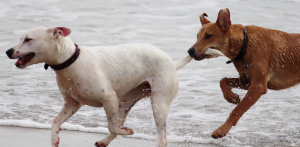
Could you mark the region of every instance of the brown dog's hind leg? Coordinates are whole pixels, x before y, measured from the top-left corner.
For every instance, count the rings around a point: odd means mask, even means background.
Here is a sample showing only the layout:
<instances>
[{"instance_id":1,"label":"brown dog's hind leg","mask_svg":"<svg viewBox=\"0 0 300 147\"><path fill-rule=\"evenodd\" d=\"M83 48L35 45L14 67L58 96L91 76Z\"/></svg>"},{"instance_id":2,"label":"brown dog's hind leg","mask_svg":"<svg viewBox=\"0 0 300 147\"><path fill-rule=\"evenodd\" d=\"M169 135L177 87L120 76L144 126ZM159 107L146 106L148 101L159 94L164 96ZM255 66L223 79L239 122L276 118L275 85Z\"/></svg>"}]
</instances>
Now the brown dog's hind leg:
<instances>
[{"instance_id":1,"label":"brown dog's hind leg","mask_svg":"<svg viewBox=\"0 0 300 147\"><path fill-rule=\"evenodd\" d=\"M228 78L224 77L220 82L220 86L222 90L224 97L229 103L238 104L240 103L240 99L238 95L232 92L231 88L239 88L247 90L249 89L250 82L241 78Z\"/></svg>"}]
</instances>

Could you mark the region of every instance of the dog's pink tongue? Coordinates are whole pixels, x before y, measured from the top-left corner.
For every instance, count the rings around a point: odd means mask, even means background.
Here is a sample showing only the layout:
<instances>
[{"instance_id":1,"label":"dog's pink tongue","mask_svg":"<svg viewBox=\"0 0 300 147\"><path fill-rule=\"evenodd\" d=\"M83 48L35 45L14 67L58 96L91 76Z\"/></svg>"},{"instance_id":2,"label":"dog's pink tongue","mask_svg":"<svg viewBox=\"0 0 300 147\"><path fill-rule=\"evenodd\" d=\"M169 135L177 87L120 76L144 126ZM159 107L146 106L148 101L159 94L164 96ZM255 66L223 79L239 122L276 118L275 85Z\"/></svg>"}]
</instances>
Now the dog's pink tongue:
<instances>
[{"instance_id":1,"label":"dog's pink tongue","mask_svg":"<svg viewBox=\"0 0 300 147\"><path fill-rule=\"evenodd\" d=\"M30 53L29 55L27 55L18 59L18 60L15 64L16 66L20 65L24 65L29 61L32 56Z\"/></svg>"},{"instance_id":2,"label":"dog's pink tongue","mask_svg":"<svg viewBox=\"0 0 300 147\"><path fill-rule=\"evenodd\" d=\"M18 59L18 60L15 64L16 66L21 65L25 64L24 63L24 58L22 58Z\"/></svg>"}]
</instances>

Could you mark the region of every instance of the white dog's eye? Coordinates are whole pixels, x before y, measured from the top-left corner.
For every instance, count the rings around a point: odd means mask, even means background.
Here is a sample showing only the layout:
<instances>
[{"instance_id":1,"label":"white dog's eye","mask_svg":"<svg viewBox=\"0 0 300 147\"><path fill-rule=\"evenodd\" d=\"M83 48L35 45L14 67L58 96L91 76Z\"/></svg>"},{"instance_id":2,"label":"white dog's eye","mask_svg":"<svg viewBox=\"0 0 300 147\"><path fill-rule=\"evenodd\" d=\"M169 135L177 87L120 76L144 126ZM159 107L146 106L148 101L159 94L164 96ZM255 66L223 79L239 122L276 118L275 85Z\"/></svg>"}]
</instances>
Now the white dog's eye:
<instances>
[{"instance_id":1,"label":"white dog's eye","mask_svg":"<svg viewBox=\"0 0 300 147\"><path fill-rule=\"evenodd\" d=\"M32 40L31 38L26 38L25 37L24 42L28 42Z\"/></svg>"}]
</instances>

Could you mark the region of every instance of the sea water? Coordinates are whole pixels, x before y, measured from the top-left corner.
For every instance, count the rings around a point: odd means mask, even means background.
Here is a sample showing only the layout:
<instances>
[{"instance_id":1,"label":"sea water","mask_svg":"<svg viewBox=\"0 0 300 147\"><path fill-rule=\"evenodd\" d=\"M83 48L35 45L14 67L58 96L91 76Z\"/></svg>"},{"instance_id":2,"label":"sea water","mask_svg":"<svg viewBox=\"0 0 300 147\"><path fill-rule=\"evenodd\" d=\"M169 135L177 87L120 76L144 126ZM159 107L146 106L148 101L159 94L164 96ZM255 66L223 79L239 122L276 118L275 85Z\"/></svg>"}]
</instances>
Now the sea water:
<instances>
[{"instance_id":1,"label":"sea water","mask_svg":"<svg viewBox=\"0 0 300 147\"><path fill-rule=\"evenodd\" d=\"M206 12L210 21L215 23L219 9L226 8L230 9L232 24L254 25L294 33L300 33L300 0L268 0L264 1L252 0L171 0L164 1L158 0L74 0L70 1L48 0L13 0L7 1L1 0L0 6L0 125L8 125L37 128L50 128L54 118L60 111L64 102L56 84L55 75L52 69L44 70L43 64L33 65L21 70L15 67L16 60L10 60L4 52L18 43L21 35L31 28L42 26L50 27L59 26L69 27L72 31L70 38L77 44L81 46L107 46L128 43L142 43L154 45L169 54L175 61L187 54L187 50L195 43L197 33L201 27L199 15ZM223 97L219 84L220 79L227 77L231 78L238 77L238 73L232 64L226 64L229 58L223 57L213 59L207 59L198 62L194 60L178 71L179 81L179 92L170 109L167 122L167 131L169 142L190 142L197 145L226 146L300 146L300 125L299 121L300 103L300 87L296 86L285 90L277 91L270 90L258 100L256 104L247 111L235 127L230 130L226 137L216 140L209 137L212 132L225 122L235 105L227 102ZM103 108L96 108L84 105L76 114L63 124L62 129L90 132L108 133L106 117ZM155 139L156 131L151 104L149 98L140 101L133 107L128 116L125 125L135 130L134 138ZM243 98L247 91L235 89L233 91Z\"/></svg>"}]
</instances>

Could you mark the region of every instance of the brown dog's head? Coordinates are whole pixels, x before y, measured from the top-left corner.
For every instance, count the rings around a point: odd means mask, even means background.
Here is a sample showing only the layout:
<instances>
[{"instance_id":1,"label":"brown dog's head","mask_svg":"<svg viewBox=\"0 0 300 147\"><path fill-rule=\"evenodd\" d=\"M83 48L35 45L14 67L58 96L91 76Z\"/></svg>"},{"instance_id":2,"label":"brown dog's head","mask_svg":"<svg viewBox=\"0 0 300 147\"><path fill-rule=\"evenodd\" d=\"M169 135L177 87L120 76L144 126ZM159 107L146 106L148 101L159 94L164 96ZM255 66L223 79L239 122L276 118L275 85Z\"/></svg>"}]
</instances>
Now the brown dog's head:
<instances>
[{"instance_id":1,"label":"brown dog's head","mask_svg":"<svg viewBox=\"0 0 300 147\"><path fill-rule=\"evenodd\" d=\"M206 19L207 15L208 14L204 13L200 16L200 21L202 25L202 27L198 33L197 36L197 41L188 51L189 55L194 58L194 59L199 61L205 58L211 58L211 55L204 54L208 49L212 49L217 50L221 52L225 55L227 56L228 55L227 51L228 45L227 45L229 38L227 35L227 31L228 31L231 25L230 14L229 9L225 8L227 9L221 9L219 12L217 21L215 23L211 23L210 21Z\"/></svg>"}]
</instances>

